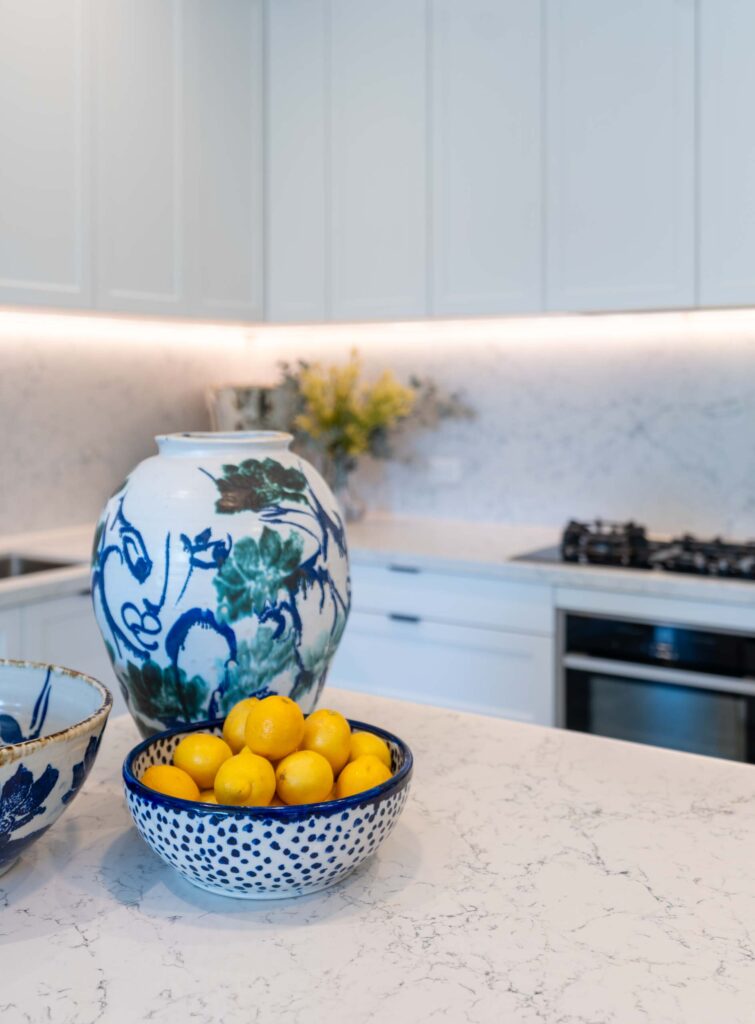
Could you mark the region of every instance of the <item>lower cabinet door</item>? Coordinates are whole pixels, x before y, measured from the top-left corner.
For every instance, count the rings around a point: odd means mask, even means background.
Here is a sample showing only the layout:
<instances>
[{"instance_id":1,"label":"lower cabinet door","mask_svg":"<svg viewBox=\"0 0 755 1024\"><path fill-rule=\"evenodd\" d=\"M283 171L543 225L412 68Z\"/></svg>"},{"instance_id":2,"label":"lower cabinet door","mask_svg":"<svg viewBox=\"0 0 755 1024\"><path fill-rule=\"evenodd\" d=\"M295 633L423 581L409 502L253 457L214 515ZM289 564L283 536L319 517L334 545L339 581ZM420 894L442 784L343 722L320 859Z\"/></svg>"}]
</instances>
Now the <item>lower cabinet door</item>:
<instances>
[{"instance_id":1,"label":"lower cabinet door","mask_svg":"<svg viewBox=\"0 0 755 1024\"><path fill-rule=\"evenodd\" d=\"M26 659L47 662L80 671L97 679L110 689L113 695L115 710L123 709L124 705L112 667L96 623L89 594L78 594L42 601L22 607L21 654Z\"/></svg>"},{"instance_id":2,"label":"lower cabinet door","mask_svg":"<svg viewBox=\"0 0 755 1024\"><path fill-rule=\"evenodd\" d=\"M554 725L554 659L552 638L457 626L353 611L327 679L330 684L337 687L541 724Z\"/></svg>"},{"instance_id":3,"label":"lower cabinet door","mask_svg":"<svg viewBox=\"0 0 755 1024\"><path fill-rule=\"evenodd\" d=\"M0 611L0 658L21 658L21 640L20 613L15 607L7 610Z\"/></svg>"}]
</instances>

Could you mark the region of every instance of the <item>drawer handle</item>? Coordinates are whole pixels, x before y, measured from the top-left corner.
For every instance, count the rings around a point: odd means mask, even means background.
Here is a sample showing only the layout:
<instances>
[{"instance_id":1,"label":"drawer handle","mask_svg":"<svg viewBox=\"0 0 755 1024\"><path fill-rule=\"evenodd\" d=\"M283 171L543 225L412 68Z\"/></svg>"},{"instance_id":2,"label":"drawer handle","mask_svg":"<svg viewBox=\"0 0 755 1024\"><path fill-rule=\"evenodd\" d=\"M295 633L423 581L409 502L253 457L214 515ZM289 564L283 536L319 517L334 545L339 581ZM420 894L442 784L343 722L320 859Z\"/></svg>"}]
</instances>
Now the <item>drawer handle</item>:
<instances>
[{"instance_id":1,"label":"drawer handle","mask_svg":"<svg viewBox=\"0 0 755 1024\"><path fill-rule=\"evenodd\" d=\"M388 614L388 618L393 621L408 623L419 623L422 621L420 616L410 614L390 612Z\"/></svg>"},{"instance_id":2,"label":"drawer handle","mask_svg":"<svg viewBox=\"0 0 755 1024\"><path fill-rule=\"evenodd\" d=\"M417 574L421 571L419 567L409 565L397 564L390 564L388 567L389 571L408 574Z\"/></svg>"}]
</instances>

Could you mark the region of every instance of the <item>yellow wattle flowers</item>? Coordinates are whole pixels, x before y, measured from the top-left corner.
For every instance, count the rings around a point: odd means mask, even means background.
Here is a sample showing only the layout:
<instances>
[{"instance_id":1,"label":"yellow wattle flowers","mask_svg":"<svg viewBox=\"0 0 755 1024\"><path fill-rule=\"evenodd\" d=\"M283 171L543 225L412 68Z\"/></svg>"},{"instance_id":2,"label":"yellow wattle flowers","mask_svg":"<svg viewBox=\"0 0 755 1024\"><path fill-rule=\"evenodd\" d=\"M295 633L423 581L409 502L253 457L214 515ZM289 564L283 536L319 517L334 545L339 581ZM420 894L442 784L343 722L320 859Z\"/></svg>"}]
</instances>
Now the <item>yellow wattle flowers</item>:
<instances>
[{"instance_id":1,"label":"yellow wattle flowers","mask_svg":"<svg viewBox=\"0 0 755 1024\"><path fill-rule=\"evenodd\" d=\"M306 408L295 420L296 427L316 439L323 438L343 454L355 456L368 451L374 432L391 426L411 413L416 397L412 389L402 385L391 371L385 370L375 382L369 384L361 380L362 364L356 350L352 351L347 365L330 367L326 371L316 363L300 370L299 389Z\"/></svg>"}]
</instances>

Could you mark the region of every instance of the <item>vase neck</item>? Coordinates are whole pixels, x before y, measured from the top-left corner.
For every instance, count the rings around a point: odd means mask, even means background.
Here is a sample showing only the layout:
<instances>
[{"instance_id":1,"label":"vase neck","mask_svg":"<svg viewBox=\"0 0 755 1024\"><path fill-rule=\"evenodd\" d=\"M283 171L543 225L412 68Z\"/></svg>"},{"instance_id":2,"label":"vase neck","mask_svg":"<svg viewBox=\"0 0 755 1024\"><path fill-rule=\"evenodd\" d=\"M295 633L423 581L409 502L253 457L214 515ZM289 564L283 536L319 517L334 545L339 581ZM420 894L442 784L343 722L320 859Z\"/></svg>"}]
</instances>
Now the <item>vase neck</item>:
<instances>
[{"instance_id":1,"label":"vase neck","mask_svg":"<svg viewBox=\"0 0 755 1024\"><path fill-rule=\"evenodd\" d=\"M240 461L244 459L270 455L281 454L287 451L293 438L289 433L274 431L232 431L230 432L189 432L159 435L155 438L160 454L170 456L220 456Z\"/></svg>"}]
</instances>

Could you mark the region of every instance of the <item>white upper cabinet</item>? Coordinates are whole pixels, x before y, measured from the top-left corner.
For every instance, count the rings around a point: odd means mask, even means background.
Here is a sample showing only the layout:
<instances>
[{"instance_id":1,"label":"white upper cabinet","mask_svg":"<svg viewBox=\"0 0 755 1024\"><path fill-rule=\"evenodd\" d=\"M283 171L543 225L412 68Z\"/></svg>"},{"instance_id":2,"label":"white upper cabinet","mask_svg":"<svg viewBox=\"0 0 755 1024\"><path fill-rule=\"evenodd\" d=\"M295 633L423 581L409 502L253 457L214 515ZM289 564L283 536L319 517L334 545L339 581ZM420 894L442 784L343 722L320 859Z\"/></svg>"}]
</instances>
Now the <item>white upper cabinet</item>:
<instances>
[{"instance_id":1,"label":"white upper cabinet","mask_svg":"<svg viewBox=\"0 0 755 1024\"><path fill-rule=\"evenodd\" d=\"M755 141L749 105L755 90L755 0L0 0L0 304L79 308L248 321L319 321L695 307L755 303Z\"/></svg>"},{"instance_id":2,"label":"white upper cabinet","mask_svg":"<svg viewBox=\"0 0 755 1024\"><path fill-rule=\"evenodd\" d=\"M752 54L755 37L755 4L750 0L700 0L699 113L700 150L699 181L699 303L704 306L755 303L755 134L752 123L755 92L755 61Z\"/></svg>"},{"instance_id":3,"label":"white upper cabinet","mask_svg":"<svg viewBox=\"0 0 755 1024\"><path fill-rule=\"evenodd\" d=\"M95 52L94 57L97 305L104 309L259 321L263 312L263 167L262 144L263 21L261 0L99 0L95 4Z\"/></svg>"},{"instance_id":4,"label":"white upper cabinet","mask_svg":"<svg viewBox=\"0 0 755 1024\"><path fill-rule=\"evenodd\" d=\"M184 0L184 116L183 179L186 205L184 215L185 269L189 311L198 316L261 321L263 314L263 0Z\"/></svg>"},{"instance_id":5,"label":"white upper cabinet","mask_svg":"<svg viewBox=\"0 0 755 1024\"><path fill-rule=\"evenodd\" d=\"M695 231L694 208L695 154L695 0L547 0L546 186L547 264L546 270L547 308L555 310L592 310L681 307L695 303Z\"/></svg>"},{"instance_id":6,"label":"white upper cabinet","mask_svg":"<svg viewBox=\"0 0 755 1024\"><path fill-rule=\"evenodd\" d=\"M329 252L326 220L328 177L327 123L328 119L327 67L329 30L328 6L324 0L276 0L268 6L267 31L267 187L266 318L276 321L326 320L329 312Z\"/></svg>"},{"instance_id":7,"label":"white upper cabinet","mask_svg":"<svg viewBox=\"0 0 755 1024\"><path fill-rule=\"evenodd\" d=\"M431 311L437 315L492 314L542 309L542 20L540 4L526 0L432 0L430 37L432 106L430 169L432 204Z\"/></svg>"},{"instance_id":8,"label":"white upper cabinet","mask_svg":"<svg viewBox=\"0 0 755 1024\"><path fill-rule=\"evenodd\" d=\"M334 319L420 316L427 312L427 123L426 0L331 0L329 64L330 112L329 133L330 140L328 206L329 215L331 312Z\"/></svg>"},{"instance_id":9,"label":"white upper cabinet","mask_svg":"<svg viewBox=\"0 0 755 1024\"><path fill-rule=\"evenodd\" d=\"M182 155L183 36L181 0L99 0L93 4L95 27L94 61L96 204L96 297L99 308L140 312L183 314L187 312L184 248L184 181Z\"/></svg>"},{"instance_id":10,"label":"white upper cabinet","mask_svg":"<svg viewBox=\"0 0 755 1024\"><path fill-rule=\"evenodd\" d=\"M89 228L89 121L87 69L89 28L84 0L0 0L0 303L61 307L90 305L91 299Z\"/></svg>"}]
</instances>

